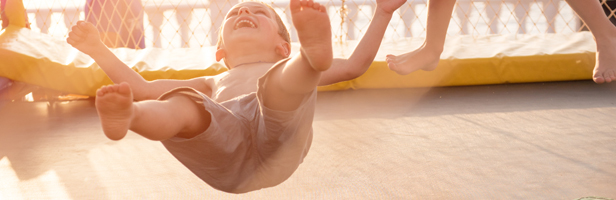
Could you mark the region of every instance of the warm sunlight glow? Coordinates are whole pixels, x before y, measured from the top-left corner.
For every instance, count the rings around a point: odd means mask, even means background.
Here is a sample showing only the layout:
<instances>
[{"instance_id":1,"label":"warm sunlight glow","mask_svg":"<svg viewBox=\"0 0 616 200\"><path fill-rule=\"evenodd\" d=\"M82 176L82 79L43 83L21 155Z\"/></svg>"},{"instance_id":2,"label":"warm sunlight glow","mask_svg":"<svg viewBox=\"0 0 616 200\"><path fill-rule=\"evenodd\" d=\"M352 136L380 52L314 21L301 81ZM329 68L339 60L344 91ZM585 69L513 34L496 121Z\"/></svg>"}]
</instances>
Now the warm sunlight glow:
<instances>
[{"instance_id":1,"label":"warm sunlight glow","mask_svg":"<svg viewBox=\"0 0 616 200\"><path fill-rule=\"evenodd\" d=\"M31 187L37 187L39 192L40 197L47 197L51 199L71 199L63 183L60 179L57 174L54 170L51 170L46 172L38 177L34 184L27 184ZM32 189L27 191L33 191Z\"/></svg>"},{"instance_id":2,"label":"warm sunlight glow","mask_svg":"<svg viewBox=\"0 0 616 200\"><path fill-rule=\"evenodd\" d=\"M17 176L13 170L9 161L7 157L2 157L4 158L0 158L0 177L2 184L0 184L0 199L24 199L22 195L19 186L19 180Z\"/></svg>"},{"instance_id":3,"label":"warm sunlight glow","mask_svg":"<svg viewBox=\"0 0 616 200\"><path fill-rule=\"evenodd\" d=\"M34 101L33 94L32 92L24 96L24 100L29 102L33 102Z\"/></svg>"},{"instance_id":4,"label":"warm sunlight glow","mask_svg":"<svg viewBox=\"0 0 616 200\"><path fill-rule=\"evenodd\" d=\"M9 199L71 199L62 181L54 170L49 170L35 178L24 180L20 180L9 160L6 156L0 159L0 177L1 181L0 188L0 200ZM27 191L27 193L22 193L22 191Z\"/></svg>"}]
</instances>

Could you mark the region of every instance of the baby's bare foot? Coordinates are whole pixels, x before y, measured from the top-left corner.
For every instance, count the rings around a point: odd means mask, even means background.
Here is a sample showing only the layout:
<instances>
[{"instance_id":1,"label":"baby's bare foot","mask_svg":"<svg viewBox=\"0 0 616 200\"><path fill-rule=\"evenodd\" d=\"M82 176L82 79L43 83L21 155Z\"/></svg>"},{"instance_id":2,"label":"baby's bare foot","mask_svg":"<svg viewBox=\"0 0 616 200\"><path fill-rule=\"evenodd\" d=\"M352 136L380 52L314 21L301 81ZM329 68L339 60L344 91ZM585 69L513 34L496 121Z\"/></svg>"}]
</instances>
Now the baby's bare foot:
<instances>
[{"instance_id":1,"label":"baby's bare foot","mask_svg":"<svg viewBox=\"0 0 616 200\"><path fill-rule=\"evenodd\" d=\"M324 6L314 2L311 0L291 0L290 4L290 8L294 25L297 30L299 40L301 44L301 50L304 56L306 56L311 66L318 71L323 71L328 69L331 65L333 57L331 37L331 27L328 15Z\"/></svg>"},{"instance_id":2,"label":"baby's bare foot","mask_svg":"<svg viewBox=\"0 0 616 200\"><path fill-rule=\"evenodd\" d=\"M105 86L98 90L95 103L102 126L105 135L112 140L120 140L126 135L133 117L134 110L133 109L133 99L131 89L127 83L122 83L118 85Z\"/></svg>"},{"instance_id":3,"label":"baby's bare foot","mask_svg":"<svg viewBox=\"0 0 616 200\"><path fill-rule=\"evenodd\" d=\"M419 70L431 71L435 69L439 63L440 55L442 52L442 50L432 50L424 45L419 48L413 51L397 56L389 54L386 59L389 68L397 73L401 75L405 75L413 72Z\"/></svg>"},{"instance_id":4,"label":"baby's bare foot","mask_svg":"<svg viewBox=\"0 0 616 200\"><path fill-rule=\"evenodd\" d=\"M596 62L593 73L593 80L597 83L602 83L606 82L609 83L616 80L616 36L607 39L597 40L597 45Z\"/></svg>"}]
</instances>

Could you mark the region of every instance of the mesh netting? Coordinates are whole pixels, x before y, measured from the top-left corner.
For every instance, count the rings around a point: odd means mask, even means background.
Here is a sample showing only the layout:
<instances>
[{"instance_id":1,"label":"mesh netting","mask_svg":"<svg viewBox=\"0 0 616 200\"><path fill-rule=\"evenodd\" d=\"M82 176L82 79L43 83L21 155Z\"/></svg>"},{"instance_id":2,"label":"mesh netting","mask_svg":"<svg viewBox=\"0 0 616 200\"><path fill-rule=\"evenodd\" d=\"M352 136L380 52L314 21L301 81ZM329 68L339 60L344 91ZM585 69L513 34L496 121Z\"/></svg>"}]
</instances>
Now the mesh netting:
<instances>
[{"instance_id":1,"label":"mesh netting","mask_svg":"<svg viewBox=\"0 0 616 200\"><path fill-rule=\"evenodd\" d=\"M227 11L235 4L244 0L89 0L23 0L33 29L59 37L66 37L69 28L79 20L87 20L94 23L103 34L105 43L111 46L136 48L151 47L174 48L211 46L217 42L217 32ZM466 34L470 35L568 33L584 30L585 26L564 0L459 0L453 13L448 31L448 35ZM331 18L335 40L341 42L360 39L366 30L376 6L375 0L317 0L316 2L326 5ZM396 39L425 36L427 12L426 0L409 0L395 14L389 26L384 39ZM291 24L287 0L268 0L263 1L273 6L290 30L293 40L297 41L297 37ZM616 12L614 0L601 0L607 15L613 20Z\"/></svg>"}]
</instances>

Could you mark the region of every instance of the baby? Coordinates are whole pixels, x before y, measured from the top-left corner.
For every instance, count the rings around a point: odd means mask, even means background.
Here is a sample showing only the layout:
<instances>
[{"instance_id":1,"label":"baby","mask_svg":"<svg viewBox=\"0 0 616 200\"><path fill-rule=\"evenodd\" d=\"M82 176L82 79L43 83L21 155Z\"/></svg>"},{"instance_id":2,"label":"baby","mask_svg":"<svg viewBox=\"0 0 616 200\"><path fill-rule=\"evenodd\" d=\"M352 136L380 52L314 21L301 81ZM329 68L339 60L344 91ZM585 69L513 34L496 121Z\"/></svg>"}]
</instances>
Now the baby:
<instances>
[{"instance_id":1,"label":"baby","mask_svg":"<svg viewBox=\"0 0 616 200\"><path fill-rule=\"evenodd\" d=\"M301 47L300 53L288 59L291 52L288 34L280 18L270 6L257 2L243 2L233 7L226 17L221 29L221 40L216 53L217 60L224 60L230 70L215 76L202 77L189 80L165 80L147 81L120 61L101 41L97 30L91 23L81 22L73 27L66 42L93 58L114 83L122 83L101 88L97 91L96 106L105 135L113 140L122 139L130 130L152 140L160 140L175 157L200 178L213 187L226 192L241 193L277 185L287 179L304 159L312 140L312 127L316 96L316 87L319 83L321 74L333 64L330 20L324 6L309 0L290 0L290 9Z\"/></svg>"}]
</instances>

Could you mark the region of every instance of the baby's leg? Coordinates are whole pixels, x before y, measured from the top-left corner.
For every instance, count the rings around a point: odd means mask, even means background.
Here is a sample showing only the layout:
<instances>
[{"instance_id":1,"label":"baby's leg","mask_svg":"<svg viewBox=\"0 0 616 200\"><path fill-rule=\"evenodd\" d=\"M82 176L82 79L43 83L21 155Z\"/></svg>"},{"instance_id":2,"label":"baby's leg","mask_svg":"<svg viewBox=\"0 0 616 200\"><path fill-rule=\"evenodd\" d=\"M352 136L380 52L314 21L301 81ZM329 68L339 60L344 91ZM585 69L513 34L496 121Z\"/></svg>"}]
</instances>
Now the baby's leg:
<instances>
[{"instance_id":1,"label":"baby's leg","mask_svg":"<svg viewBox=\"0 0 616 200\"><path fill-rule=\"evenodd\" d=\"M333 58L331 36L331 27L328 14L323 6L310 0L290 0L290 8L294 25L297 30L299 40L301 45L300 54L295 56L286 63L284 67L280 67L271 73L265 85L264 102L265 106L277 110L292 110L296 108L304 97L315 89L320 79L321 72L327 70L331 65Z\"/></svg>"},{"instance_id":2,"label":"baby's leg","mask_svg":"<svg viewBox=\"0 0 616 200\"><path fill-rule=\"evenodd\" d=\"M301 46L301 53L309 62L312 68L317 71L326 71L331 65L333 58L331 36L331 26L328 15L324 6L314 2L311 0L291 0L290 7L291 10L293 23L298 32L298 36Z\"/></svg>"},{"instance_id":3,"label":"baby's leg","mask_svg":"<svg viewBox=\"0 0 616 200\"><path fill-rule=\"evenodd\" d=\"M96 106L105 135L112 140L118 140L123 138L129 129L151 140L164 140L176 136L188 138L192 137L206 130L211 119L209 114L186 97L180 96L175 96L163 101L158 101L154 100L138 102L134 104L130 87L126 82L118 85L105 86L97 91Z\"/></svg>"},{"instance_id":4,"label":"baby's leg","mask_svg":"<svg viewBox=\"0 0 616 200\"><path fill-rule=\"evenodd\" d=\"M604 14L599 1L593 0L567 0L568 3L572 8L588 26L595 39L597 45L596 62L593 73L593 80L597 83L616 81L616 28Z\"/></svg>"},{"instance_id":5,"label":"baby's leg","mask_svg":"<svg viewBox=\"0 0 616 200\"><path fill-rule=\"evenodd\" d=\"M443 48L448 27L456 0L429 0L428 5L428 14L426 34L426 39L423 45L416 50L397 56L391 54L387 56L387 62L390 69L401 75L405 75L418 70L422 70L429 71L433 70L437 67Z\"/></svg>"}]
</instances>

